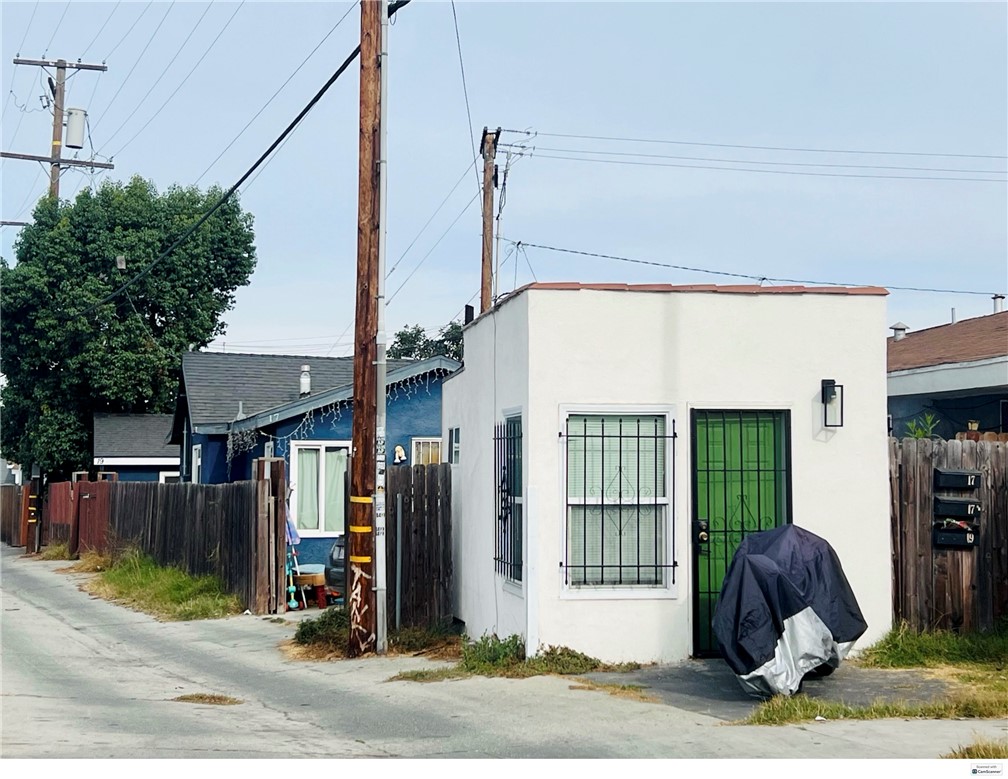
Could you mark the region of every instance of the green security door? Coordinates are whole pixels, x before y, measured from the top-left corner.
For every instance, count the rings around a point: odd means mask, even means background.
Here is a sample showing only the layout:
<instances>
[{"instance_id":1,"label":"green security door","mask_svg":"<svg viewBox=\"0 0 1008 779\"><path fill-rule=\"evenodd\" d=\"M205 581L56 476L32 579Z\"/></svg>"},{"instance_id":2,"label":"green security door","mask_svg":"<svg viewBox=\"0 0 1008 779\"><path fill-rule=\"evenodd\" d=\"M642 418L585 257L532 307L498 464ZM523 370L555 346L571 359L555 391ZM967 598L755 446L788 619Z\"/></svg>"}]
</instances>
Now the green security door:
<instances>
[{"instance_id":1,"label":"green security door","mask_svg":"<svg viewBox=\"0 0 1008 779\"><path fill-rule=\"evenodd\" d=\"M786 411L742 411L694 410L691 415L692 437L692 515L694 656L715 656L720 653L711 626L715 606L726 571L745 534L775 528L791 521L790 442L790 414Z\"/></svg>"}]
</instances>

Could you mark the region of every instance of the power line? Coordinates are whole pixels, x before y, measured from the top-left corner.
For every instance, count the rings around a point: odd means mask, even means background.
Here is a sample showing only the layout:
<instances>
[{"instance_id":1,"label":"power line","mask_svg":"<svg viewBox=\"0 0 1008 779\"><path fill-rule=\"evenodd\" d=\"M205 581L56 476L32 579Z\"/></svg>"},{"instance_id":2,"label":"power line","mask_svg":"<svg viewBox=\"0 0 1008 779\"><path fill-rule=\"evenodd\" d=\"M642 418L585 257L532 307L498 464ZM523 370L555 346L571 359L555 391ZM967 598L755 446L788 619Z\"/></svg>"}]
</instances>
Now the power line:
<instances>
[{"instance_id":1,"label":"power line","mask_svg":"<svg viewBox=\"0 0 1008 779\"><path fill-rule=\"evenodd\" d=\"M210 10L213 5L208 3L204 11L168 63L161 68L161 73L134 108L127 119L105 141L102 148L104 148L110 144L112 139L125 127L128 122L137 112L160 82L168 72L192 37Z\"/></svg>"},{"instance_id":2,"label":"power line","mask_svg":"<svg viewBox=\"0 0 1008 779\"><path fill-rule=\"evenodd\" d=\"M287 127L257 160L227 192L189 228L174 242L146 267L118 288L81 312L81 316L88 314L114 298L147 275L216 212L298 125L302 120L314 107L360 53L360 48L358 44L335 72ZM393 13L392 6L388 13Z\"/></svg>"},{"instance_id":3,"label":"power line","mask_svg":"<svg viewBox=\"0 0 1008 779\"><path fill-rule=\"evenodd\" d=\"M852 287L882 286L889 290L988 296L993 294L989 291L945 289L843 282L773 277L724 271L706 268L701 268L619 256L537 244L524 241L512 241L505 239L517 246L537 248L543 250L617 261L727 277L742 278L758 282L767 281L795 284Z\"/></svg>"},{"instance_id":4,"label":"power line","mask_svg":"<svg viewBox=\"0 0 1008 779\"><path fill-rule=\"evenodd\" d=\"M991 155L952 153L938 153L907 151L892 151L837 149L731 144L660 139L635 138L539 132L524 130L502 130L505 132L537 136L640 143L667 144L724 148L750 149L755 150L842 154L879 155L974 158L981 159L1008 159L1007 155Z\"/></svg>"},{"instance_id":5,"label":"power line","mask_svg":"<svg viewBox=\"0 0 1008 779\"><path fill-rule=\"evenodd\" d=\"M390 277L392 273L398 266L406 255L440 211L467 175L470 165L467 165L462 175L455 184L420 230L386 274L386 278Z\"/></svg>"},{"instance_id":6,"label":"power line","mask_svg":"<svg viewBox=\"0 0 1008 779\"><path fill-rule=\"evenodd\" d=\"M115 5L103 24L85 49L81 55L82 58L86 58L88 53L111 19L121 4L121 0L119 0Z\"/></svg>"},{"instance_id":7,"label":"power line","mask_svg":"<svg viewBox=\"0 0 1008 779\"><path fill-rule=\"evenodd\" d=\"M149 9L153 4L153 0L152 0L142 9L141 13L118 42L104 59L103 62L107 62L123 42L129 37L133 30L139 22L145 15Z\"/></svg>"},{"instance_id":8,"label":"power line","mask_svg":"<svg viewBox=\"0 0 1008 779\"><path fill-rule=\"evenodd\" d=\"M968 182L1007 183L1008 179L978 178L972 177L929 176L839 173L804 171L775 170L726 166L702 165L694 165L682 163L667 163L604 159L544 154L533 154L533 158L595 163L642 166L647 167L662 167L756 173L783 175L843 178L944 181Z\"/></svg>"},{"instance_id":9,"label":"power line","mask_svg":"<svg viewBox=\"0 0 1008 779\"><path fill-rule=\"evenodd\" d=\"M175 4L175 0L172 1L165 14L155 28L147 42L144 46L137 59L127 74L116 93L115 93L102 113L96 120L96 129L122 90L128 82L133 72L142 60L144 55L173 8Z\"/></svg>"},{"instance_id":10,"label":"power line","mask_svg":"<svg viewBox=\"0 0 1008 779\"><path fill-rule=\"evenodd\" d=\"M68 0L62 14L53 31L52 35L43 52L42 59L46 59L47 57L48 49L51 45L70 7L70 1Z\"/></svg>"},{"instance_id":11,"label":"power line","mask_svg":"<svg viewBox=\"0 0 1008 779\"><path fill-rule=\"evenodd\" d=\"M473 155L473 165L474 171L477 177L477 184L478 190L482 190L482 184L478 170L475 165L477 157L475 142L475 135L472 122L465 75L464 67L456 9L454 0L452 0L451 5L453 17L462 81L464 95L470 136L471 148Z\"/></svg>"},{"instance_id":12,"label":"power line","mask_svg":"<svg viewBox=\"0 0 1008 779\"><path fill-rule=\"evenodd\" d=\"M389 305L399 292L412 277L423 263L429 257L444 238L451 230L472 204L481 196L481 192L477 192L428 251L394 292L389 297L387 302Z\"/></svg>"},{"instance_id":13,"label":"power line","mask_svg":"<svg viewBox=\"0 0 1008 779\"><path fill-rule=\"evenodd\" d=\"M17 57L20 57L20 53L23 48L26 39L31 28L32 23L39 4L40 0L36 0L27 26L21 42L17 51ZM7 98L4 105L2 115L5 115L9 103L14 93L13 90L18 66L16 62L12 71L11 82Z\"/></svg>"},{"instance_id":14,"label":"power line","mask_svg":"<svg viewBox=\"0 0 1008 779\"><path fill-rule=\"evenodd\" d=\"M214 47L223 34L228 28L235 17L244 5L246 0L242 0L220 30L217 35L197 61L178 85L157 110L137 132L118 149L111 157L117 156L139 136L154 120L158 116L181 89Z\"/></svg>"},{"instance_id":15,"label":"power line","mask_svg":"<svg viewBox=\"0 0 1008 779\"><path fill-rule=\"evenodd\" d=\"M755 160L672 155L580 149L568 149L535 146L533 150L557 153L586 154L625 157L638 157L652 159L667 159L757 165L858 169L870 169L925 172L968 173L1005 175L1008 171L1002 169L994 170L987 170L886 165L827 163ZM511 144L499 144L503 146L514 146ZM523 146L515 146L515 148L528 148Z\"/></svg>"},{"instance_id":16,"label":"power line","mask_svg":"<svg viewBox=\"0 0 1008 779\"><path fill-rule=\"evenodd\" d=\"M198 184L203 178L244 133L296 75L347 17L356 6L352 3L343 16L339 19L301 63L280 86L266 102L251 118L231 141L217 156L197 178L194 184Z\"/></svg>"}]
</instances>

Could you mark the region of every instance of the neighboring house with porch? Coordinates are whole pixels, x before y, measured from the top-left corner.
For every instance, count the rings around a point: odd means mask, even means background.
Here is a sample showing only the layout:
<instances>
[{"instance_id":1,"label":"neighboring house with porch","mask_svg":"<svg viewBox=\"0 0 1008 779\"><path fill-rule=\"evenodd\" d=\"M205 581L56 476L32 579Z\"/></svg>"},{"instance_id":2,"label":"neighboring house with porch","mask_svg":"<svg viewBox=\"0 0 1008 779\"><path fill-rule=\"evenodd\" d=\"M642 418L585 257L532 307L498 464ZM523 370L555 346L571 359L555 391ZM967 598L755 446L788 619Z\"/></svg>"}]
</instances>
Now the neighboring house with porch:
<instances>
[{"instance_id":1,"label":"neighboring house with porch","mask_svg":"<svg viewBox=\"0 0 1008 779\"><path fill-rule=\"evenodd\" d=\"M945 439L955 438L956 434L967 431L970 421L974 421L980 433L1008 433L1008 311L1000 312L912 332L900 322L893 326L894 334L888 340L888 403L891 433L897 437L908 435L908 425L922 420L928 412L939 420L934 434Z\"/></svg>"},{"instance_id":2,"label":"neighboring house with porch","mask_svg":"<svg viewBox=\"0 0 1008 779\"><path fill-rule=\"evenodd\" d=\"M825 538L837 552L869 626L858 646L867 646L891 628L891 580L885 375L885 289L533 283L514 292L464 328L465 367L444 382L443 439L452 443L455 612L471 634L523 635L529 653L560 644L609 661L673 661L717 653L710 620L726 569L743 534L792 522Z\"/></svg>"},{"instance_id":3,"label":"neighboring house with porch","mask_svg":"<svg viewBox=\"0 0 1008 779\"><path fill-rule=\"evenodd\" d=\"M166 442L171 431L173 419L172 415L95 413L93 419L93 468L98 472L106 473L115 472L119 481L137 481L172 482L179 480L179 448Z\"/></svg>"},{"instance_id":4,"label":"neighboring house with porch","mask_svg":"<svg viewBox=\"0 0 1008 779\"><path fill-rule=\"evenodd\" d=\"M344 533L347 472L351 447L353 359L344 358L192 352L184 355L179 396L171 440L181 447L183 480L201 483L224 483L252 478L252 460L263 457L283 457L287 464L290 512L303 542L297 548L300 562L323 563L335 536ZM459 367L459 363L443 356L422 360L388 360L386 438L388 465L394 462L396 447L402 447L407 464L441 463L441 381Z\"/></svg>"}]
</instances>

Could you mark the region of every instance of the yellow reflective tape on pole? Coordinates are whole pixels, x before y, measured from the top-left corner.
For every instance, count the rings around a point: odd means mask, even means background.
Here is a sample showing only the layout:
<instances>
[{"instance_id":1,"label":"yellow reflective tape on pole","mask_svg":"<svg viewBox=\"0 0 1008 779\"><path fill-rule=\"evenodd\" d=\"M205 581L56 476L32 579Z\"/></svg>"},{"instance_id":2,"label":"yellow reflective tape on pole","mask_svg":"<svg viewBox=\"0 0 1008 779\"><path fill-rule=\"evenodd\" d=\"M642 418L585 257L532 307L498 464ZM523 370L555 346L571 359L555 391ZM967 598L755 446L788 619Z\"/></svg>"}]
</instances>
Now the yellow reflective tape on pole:
<instances>
[{"instance_id":1,"label":"yellow reflective tape on pole","mask_svg":"<svg viewBox=\"0 0 1008 779\"><path fill-rule=\"evenodd\" d=\"M368 496L364 497L358 496L350 496L350 503L372 503L373 501L372 497Z\"/></svg>"},{"instance_id":2,"label":"yellow reflective tape on pole","mask_svg":"<svg viewBox=\"0 0 1008 779\"><path fill-rule=\"evenodd\" d=\"M373 559L369 556L355 556L351 555L349 560L353 563L370 563Z\"/></svg>"},{"instance_id":3,"label":"yellow reflective tape on pole","mask_svg":"<svg viewBox=\"0 0 1008 779\"><path fill-rule=\"evenodd\" d=\"M355 533L369 533L374 529L370 526L354 526L349 526L349 531Z\"/></svg>"}]
</instances>

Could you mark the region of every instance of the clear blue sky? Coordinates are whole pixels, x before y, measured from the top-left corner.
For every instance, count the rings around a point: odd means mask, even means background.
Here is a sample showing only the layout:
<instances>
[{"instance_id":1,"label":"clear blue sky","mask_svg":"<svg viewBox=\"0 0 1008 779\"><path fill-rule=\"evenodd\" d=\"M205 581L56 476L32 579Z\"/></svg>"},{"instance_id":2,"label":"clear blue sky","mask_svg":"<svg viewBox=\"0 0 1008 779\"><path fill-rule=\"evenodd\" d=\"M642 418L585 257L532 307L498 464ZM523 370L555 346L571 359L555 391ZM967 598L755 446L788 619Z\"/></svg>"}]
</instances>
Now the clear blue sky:
<instances>
[{"instance_id":1,"label":"clear blue sky","mask_svg":"<svg viewBox=\"0 0 1008 779\"><path fill-rule=\"evenodd\" d=\"M401 11L390 35L388 260L389 330L414 322L433 329L458 315L479 289L480 223L474 171L465 174L483 126L530 130L535 136L505 133L502 140L535 150L512 164L502 231L511 240L756 276L983 291L986 295L892 292L887 317L918 329L948 321L952 306L960 319L992 311L989 293L1008 289L1008 20L1005 3L767 4L460 2L455 3L474 139L470 131L451 3L415 1ZM67 106L88 109L94 149L115 162L115 179L139 173L159 186L235 182L357 44L360 12L350 3L65 2L5 2L2 7L3 149L47 154L52 118L40 105L40 68L11 65L15 55L108 63L108 73L81 72L71 80ZM358 65L353 65L256 179L244 187L240 201L255 217L258 268L227 318L226 350L349 354L356 261ZM531 249L503 265L501 289L538 280L735 283L738 279ZM46 174L37 163L2 161L2 218L23 220L46 187ZM230 148L216 158L347 12L347 17ZM91 178L72 169L62 179L62 196L70 197ZM1 255L12 259L16 228L0 232ZM668 143L580 139L547 134L662 140ZM448 193L451 197L397 265L398 260Z\"/></svg>"}]
</instances>

